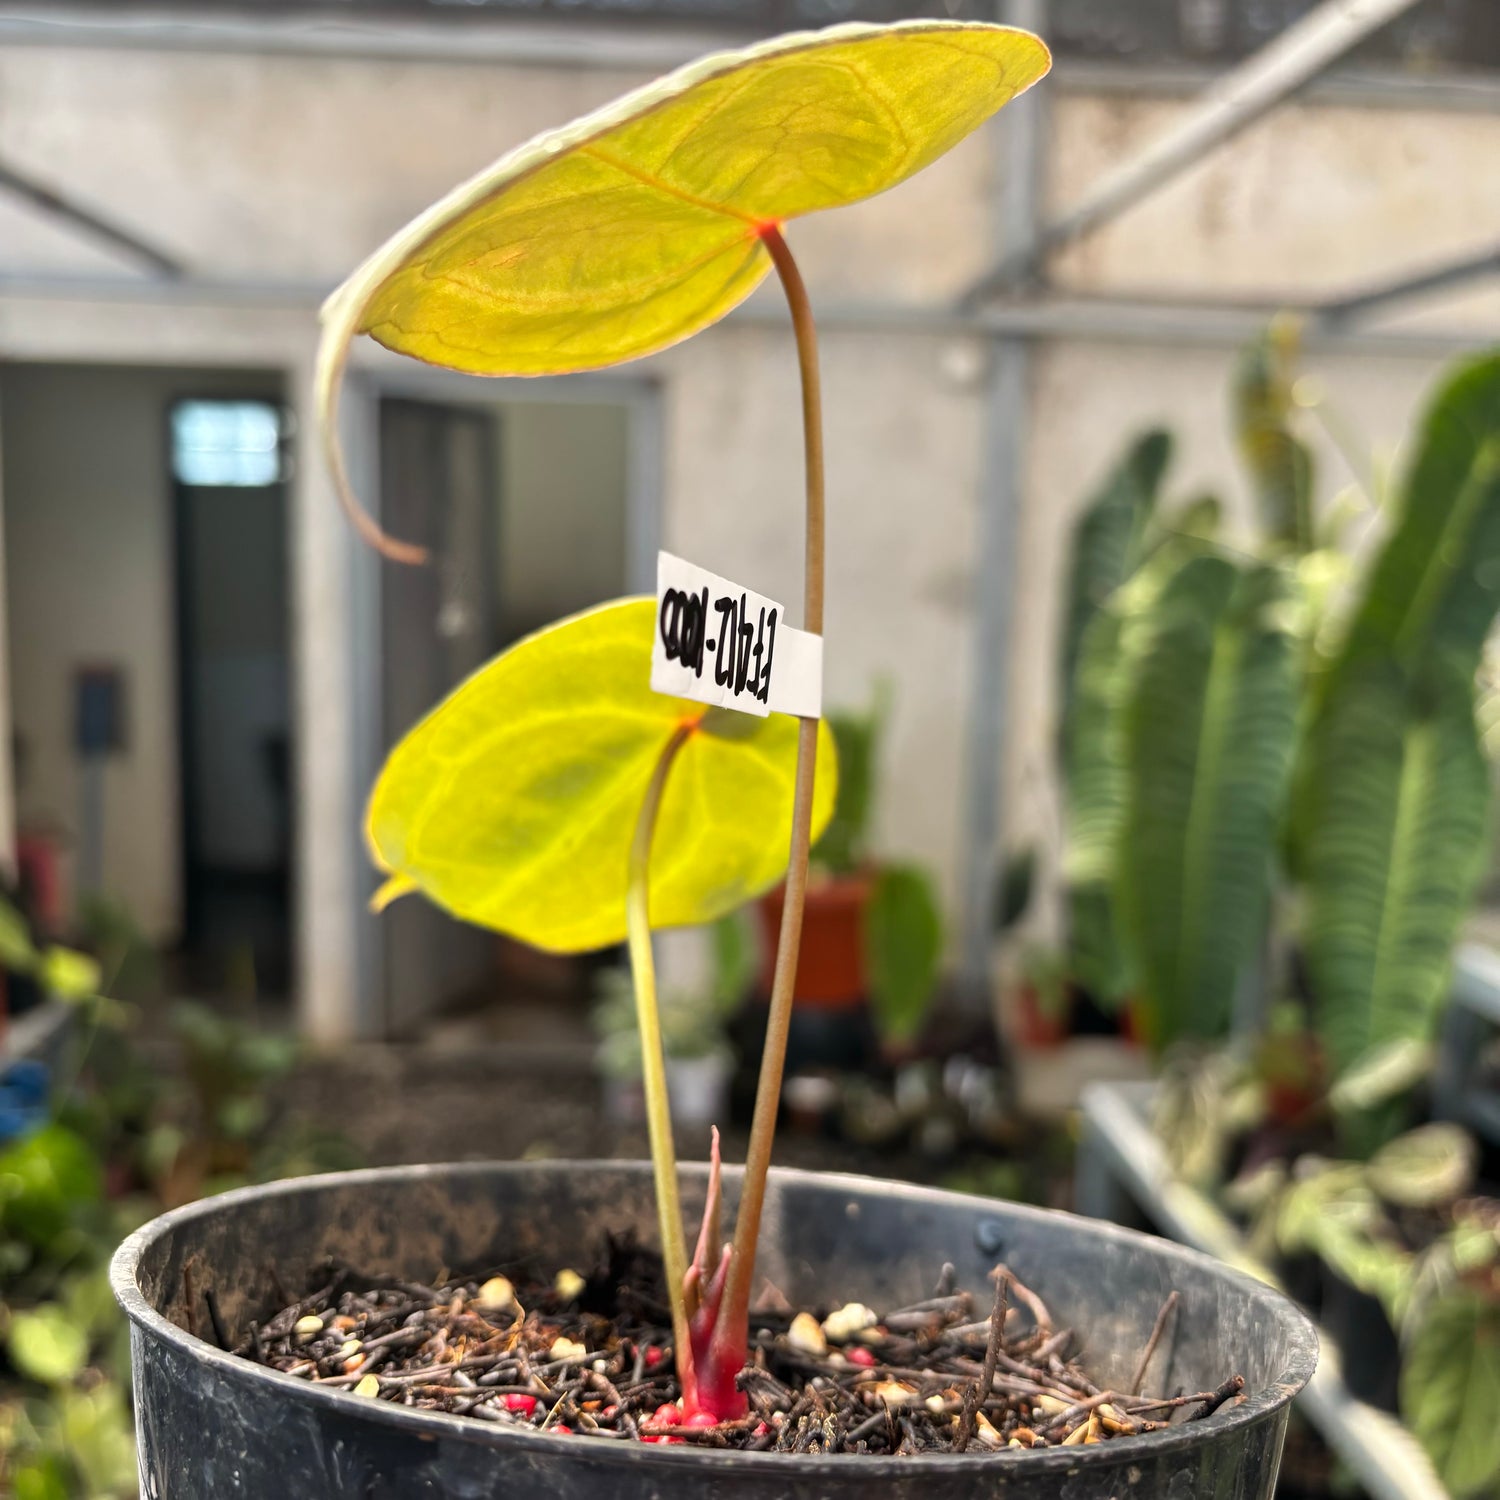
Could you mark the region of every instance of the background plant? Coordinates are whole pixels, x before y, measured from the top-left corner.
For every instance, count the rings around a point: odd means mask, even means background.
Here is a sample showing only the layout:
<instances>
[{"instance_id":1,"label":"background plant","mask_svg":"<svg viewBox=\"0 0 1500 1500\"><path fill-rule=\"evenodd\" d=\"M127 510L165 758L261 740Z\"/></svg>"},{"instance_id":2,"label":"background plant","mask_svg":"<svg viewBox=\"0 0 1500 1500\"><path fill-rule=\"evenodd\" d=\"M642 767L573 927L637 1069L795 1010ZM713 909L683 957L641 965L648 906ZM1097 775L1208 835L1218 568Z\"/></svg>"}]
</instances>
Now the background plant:
<instances>
[{"instance_id":1,"label":"background plant","mask_svg":"<svg viewBox=\"0 0 1500 1500\"><path fill-rule=\"evenodd\" d=\"M1240 360L1233 395L1236 428L1259 519L1251 549L1229 550L1217 537L1213 509L1201 502L1163 518L1156 497L1170 449L1159 432L1139 441L1077 527L1063 655L1066 677L1061 742L1069 824L1065 860L1074 972L1102 996L1134 995L1153 1044L1224 1036L1239 1003L1247 1025L1263 1023L1268 995L1295 987L1288 955L1304 960L1310 1013L1333 1079L1397 1042L1430 1039L1445 991L1452 942L1480 877L1490 791L1476 718L1475 671L1500 598L1500 356L1462 361L1443 377L1414 436L1405 473L1390 496L1343 498L1316 513L1306 410L1297 402L1289 325L1279 323ZM1374 560L1361 576L1349 559L1353 529L1379 503L1388 529Z\"/></svg>"},{"instance_id":2,"label":"background plant","mask_svg":"<svg viewBox=\"0 0 1500 1500\"><path fill-rule=\"evenodd\" d=\"M869 897L863 912L863 945L872 1012L879 1032L890 1043L901 1044L913 1039L926 1017L938 987L945 934L935 884L928 870L915 863L874 858L870 848L870 832L879 784L879 764L890 697L882 684L868 710L830 712L826 717L837 751L839 782L832 815L811 856L814 865L835 879L868 881Z\"/></svg>"},{"instance_id":3,"label":"background plant","mask_svg":"<svg viewBox=\"0 0 1500 1500\"><path fill-rule=\"evenodd\" d=\"M130 1372L127 1326L108 1286L108 1259L121 1238L157 1212L211 1189L357 1164L346 1143L278 1118L267 1097L299 1056L296 1042L243 1019L184 1003L174 1011L168 1032L148 1047L140 1038L142 1014L101 994L100 964L88 953L35 943L23 918L0 902L6 964L45 975L50 995L76 1010L57 1071L40 1098L36 1119L0 1150L0 1490L21 1500L121 1500L135 1496L138 1480L128 1396Z\"/></svg>"},{"instance_id":4,"label":"background plant","mask_svg":"<svg viewBox=\"0 0 1500 1500\"><path fill-rule=\"evenodd\" d=\"M1436 1123L1418 1127L1383 1144L1366 1162L1306 1156L1291 1163L1273 1159L1243 1177L1228 1190L1229 1203L1252 1219L1251 1244L1264 1263L1279 1255L1314 1254L1344 1282L1377 1301L1399 1336L1403 1353L1399 1401L1402 1418L1426 1448L1448 1492L1458 1500L1478 1500L1500 1483L1500 1431L1493 1419L1500 1378L1500 1201L1471 1197L1478 1158L1472 1137L1454 1124Z\"/></svg>"}]
</instances>

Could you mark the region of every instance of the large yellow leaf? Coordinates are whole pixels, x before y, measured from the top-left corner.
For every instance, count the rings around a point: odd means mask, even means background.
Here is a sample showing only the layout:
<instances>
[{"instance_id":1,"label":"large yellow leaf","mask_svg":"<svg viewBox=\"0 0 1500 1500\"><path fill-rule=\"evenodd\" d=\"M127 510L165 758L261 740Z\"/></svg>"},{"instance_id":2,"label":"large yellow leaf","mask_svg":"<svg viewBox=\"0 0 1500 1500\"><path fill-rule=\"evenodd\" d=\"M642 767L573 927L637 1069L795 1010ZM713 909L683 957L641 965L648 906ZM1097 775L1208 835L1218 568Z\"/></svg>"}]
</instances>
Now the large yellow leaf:
<instances>
[{"instance_id":1,"label":"large yellow leaf","mask_svg":"<svg viewBox=\"0 0 1500 1500\"><path fill-rule=\"evenodd\" d=\"M775 883L787 864L798 721L776 713L761 719L655 694L648 688L655 601L634 599L608 604L547 628L512 647L470 678L401 741L389 757L370 799L367 832L374 858L392 877L391 894L417 888L451 914L554 951L584 951L623 940L628 852L648 782L659 757L678 725L697 722L670 772L651 855L651 920L654 928L713 920ZM827 824L836 788L835 753L825 724L820 730L813 836Z\"/></svg>"},{"instance_id":2,"label":"large yellow leaf","mask_svg":"<svg viewBox=\"0 0 1500 1500\"><path fill-rule=\"evenodd\" d=\"M661 350L712 323L747 297L772 266L759 235L764 226L870 197L903 181L937 158L1047 72L1051 57L1041 40L1024 31L982 23L915 21L886 27L852 24L776 38L750 48L705 57L563 128L535 137L461 185L406 226L364 263L326 303L317 382L325 435L343 499L354 511L334 433L337 394L350 341L361 331L399 352L439 365L486 375L550 375L607 366Z\"/></svg>"}]
</instances>

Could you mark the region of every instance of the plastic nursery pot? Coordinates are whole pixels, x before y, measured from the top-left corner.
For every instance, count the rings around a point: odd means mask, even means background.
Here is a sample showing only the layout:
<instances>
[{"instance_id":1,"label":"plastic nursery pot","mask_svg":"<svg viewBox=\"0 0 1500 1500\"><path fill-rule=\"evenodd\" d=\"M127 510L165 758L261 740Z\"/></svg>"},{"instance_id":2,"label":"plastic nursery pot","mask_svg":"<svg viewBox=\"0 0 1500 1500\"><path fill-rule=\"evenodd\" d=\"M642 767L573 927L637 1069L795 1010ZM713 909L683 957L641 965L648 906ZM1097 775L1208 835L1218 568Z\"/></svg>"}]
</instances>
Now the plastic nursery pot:
<instances>
[{"instance_id":1,"label":"plastic nursery pot","mask_svg":"<svg viewBox=\"0 0 1500 1500\"><path fill-rule=\"evenodd\" d=\"M798 1007L838 1011L853 1009L865 1004L869 989L865 955L864 917L874 888L872 880L860 874L809 885L806 895L803 926L794 994ZM774 958L784 910L785 889L779 885L760 900L759 909L763 938L763 959L760 983L762 993L770 993Z\"/></svg>"},{"instance_id":2,"label":"plastic nursery pot","mask_svg":"<svg viewBox=\"0 0 1500 1500\"><path fill-rule=\"evenodd\" d=\"M1211 1389L1233 1371L1246 1377L1245 1397L1200 1421L1089 1447L903 1458L750 1454L561 1436L413 1409L316 1386L228 1354L185 1329L210 1330L209 1295L231 1343L278 1306L274 1277L295 1295L330 1254L364 1270L413 1278L533 1257L543 1266L580 1265L596 1249L605 1227L653 1239L654 1211L647 1163L421 1166L340 1174L244 1189L178 1209L150 1223L122 1244L111 1267L115 1293L130 1318L142 1496L149 1500L303 1500L443 1498L447 1500L645 1500L679 1495L701 1500L965 1500L1190 1500L1190 1496L1270 1500L1292 1399L1314 1371L1317 1349L1311 1324L1281 1295L1199 1254L1112 1225L956 1194L829 1174L772 1173L758 1268L800 1306L859 1299L882 1309L928 1296L943 1261L954 1262L960 1285L987 1301L986 1273L1001 1259L1048 1301L1056 1318L1084 1331L1095 1378L1128 1383L1167 1292L1178 1290L1182 1304L1153 1360L1152 1389ZM688 1169L682 1186L686 1213L700 1212L706 1174Z\"/></svg>"},{"instance_id":3,"label":"plastic nursery pot","mask_svg":"<svg viewBox=\"0 0 1500 1500\"><path fill-rule=\"evenodd\" d=\"M1019 986L1016 992L1016 1042L1027 1050L1052 1050L1061 1046L1068 1036L1068 1013L1071 1009L1071 1000L1066 1008L1051 1009L1043 1000L1037 985L1028 982Z\"/></svg>"},{"instance_id":4,"label":"plastic nursery pot","mask_svg":"<svg viewBox=\"0 0 1500 1500\"><path fill-rule=\"evenodd\" d=\"M1375 1407L1395 1414L1399 1409L1401 1353L1398 1337L1381 1301L1355 1287L1327 1265L1323 1266L1322 1324L1330 1342L1339 1349L1344 1383L1352 1395Z\"/></svg>"}]
</instances>

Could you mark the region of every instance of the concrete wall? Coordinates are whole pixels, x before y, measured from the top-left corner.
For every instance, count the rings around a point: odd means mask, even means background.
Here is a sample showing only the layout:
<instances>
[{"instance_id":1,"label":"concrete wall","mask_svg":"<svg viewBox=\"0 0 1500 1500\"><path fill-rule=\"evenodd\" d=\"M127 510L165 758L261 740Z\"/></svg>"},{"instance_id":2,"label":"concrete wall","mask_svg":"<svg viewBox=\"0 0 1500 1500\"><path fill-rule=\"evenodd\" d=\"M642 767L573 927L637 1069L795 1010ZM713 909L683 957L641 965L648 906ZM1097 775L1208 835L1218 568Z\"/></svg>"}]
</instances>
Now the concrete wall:
<instances>
[{"instance_id":1,"label":"concrete wall","mask_svg":"<svg viewBox=\"0 0 1500 1500\"><path fill-rule=\"evenodd\" d=\"M943 375L944 339L875 333L826 331L822 339L828 481L825 702L863 708L882 677L893 692L874 830L877 844L931 861L948 895L956 895L960 781L972 664L970 650L981 404L978 394ZM799 619L802 591L802 440L794 349L784 331L730 326L712 331L675 352L671 360L666 529L668 545L705 566L785 602Z\"/></svg>"},{"instance_id":2,"label":"concrete wall","mask_svg":"<svg viewBox=\"0 0 1500 1500\"><path fill-rule=\"evenodd\" d=\"M1340 295L1362 284L1474 254L1500 237L1500 202L1490 188L1500 148L1500 113L1294 102L1266 118L1114 222L1058 256L1054 270L1061 285L1096 291L1136 292L1167 289L1177 296L1210 295L1303 301ZM1173 124L1189 106L1182 100L1068 94L1054 111L1047 195L1054 209L1070 203L1109 166ZM1454 326L1478 312L1500 328L1500 289L1455 301L1427 326Z\"/></svg>"},{"instance_id":3,"label":"concrete wall","mask_svg":"<svg viewBox=\"0 0 1500 1500\"><path fill-rule=\"evenodd\" d=\"M108 664L124 668L128 746L107 762L102 874L106 891L125 902L146 933L168 941L180 922L180 827L172 501L167 413L172 398L190 394L277 392L277 381L247 373L22 366L0 369L0 414L6 437L0 474L6 525L6 599L10 644L13 732L19 751L17 783L19 823L61 830L70 841L78 837L79 773L73 747L73 675L80 665Z\"/></svg>"},{"instance_id":4,"label":"concrete wall","mask_svg":"<svg viewBox=\"0 0 1500 1500\"><path fill-rule=\"evenodd\" d=\"M199 272L289 282L277 310L8 296L0 284L0 357L172 357L189 347L218 363L251 364L267 348L289 369L304 423L314 295L442 189L525 136L610 98L644 74L491 64L28 47L0 51L0 153L67 183L89 201L143 225ZM877 834L884 847L931 861L953 896L966 820L961 798L970 681L981 438L983 347L970 339L851 317L872 304L941 307L993 257L994 132L982 133L916 180L874 202L792 227L790 236L826 321L822 337L830 467L829 701L860 703L883 673L895 697ZM1500 125L1484 112L1295 104L1055 265L1069 292L1233 295L1333 288L1500 238L1500 200L1488 191ZM1059 565L1070 522L1090 486L1139 424L1166 419L1181 438L1174 488L1238 493L1223 404L1230 349L1220 340L1188 347L1092 334L1039 343L1018 552L1004 790L1011 835L1056 839L1049 764ZM660 383L666 416L664 544L790 603L800 598L800 439L792 348L783 326L740 318L637 368ZM362 650L348 622L355 554L315 464L303 464L294 489L296 585L303 986L313 1028L333 1035L354 1003L357 894L364 880L350 828L360 791L349 753L349 686ZM1404 354L1311 356L1356 431L1389 450L1438 366L1443 339L1500 331L1500 298L1465 298L1389 320L1415 335ZM1184 105L1054 88L1048 192L1059 206ZM97 271L103 260L20 211L1 209L0 271ZM1324 486L1343 482L1330 456Z\"/></svg>"}]
</instances>

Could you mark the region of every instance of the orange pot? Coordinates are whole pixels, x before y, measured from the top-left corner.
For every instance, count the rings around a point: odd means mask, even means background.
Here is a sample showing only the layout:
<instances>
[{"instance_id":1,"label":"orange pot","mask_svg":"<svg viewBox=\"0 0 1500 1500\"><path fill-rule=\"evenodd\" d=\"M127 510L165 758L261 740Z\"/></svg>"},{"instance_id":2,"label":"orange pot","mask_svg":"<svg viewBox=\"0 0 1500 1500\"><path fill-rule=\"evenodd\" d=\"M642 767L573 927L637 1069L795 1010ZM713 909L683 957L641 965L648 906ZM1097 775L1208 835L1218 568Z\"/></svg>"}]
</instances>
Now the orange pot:
<instances>
[{"instance_id":1,"label":"orange pot","mask_svg":"<svg viewBox=\"0 0 1500 1500\"><path fill-rule=\"evenodd\" d=\"M1059 1047L1068 1037L1068 1016L1064 1014L1052 1014L1044 1007L1036 985L1026 982L1018 986L1015 1013L1016 1040L1021 1046L1034 1050L1047 1050Z\"/></svg>"},{"instance_id":2,"label":"orange pot","mask_svg":"<svg viewBox=\"0 0 1500 1500\"><path fill-rule=\"evenodd\" d=\"M869 993L865 958L865 914L872 891L872 879L863 875L837 878L808 887L794 996L797 1004L825 1010L853 1010L864 1003ZM760 983L761 992L769 996L784 907L785 889L780 885L760 900L759 912L763 938Z\"/></svg>"}]
</instances>

